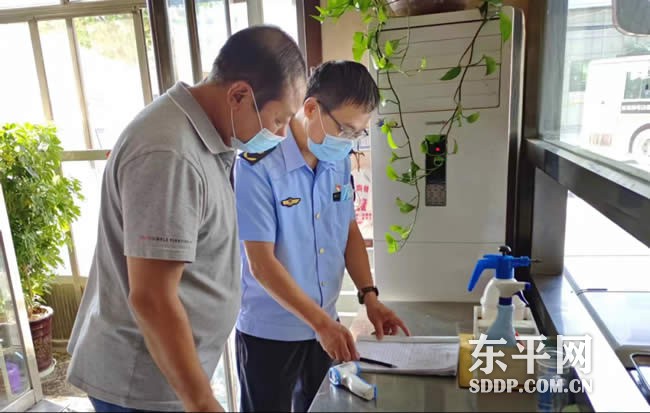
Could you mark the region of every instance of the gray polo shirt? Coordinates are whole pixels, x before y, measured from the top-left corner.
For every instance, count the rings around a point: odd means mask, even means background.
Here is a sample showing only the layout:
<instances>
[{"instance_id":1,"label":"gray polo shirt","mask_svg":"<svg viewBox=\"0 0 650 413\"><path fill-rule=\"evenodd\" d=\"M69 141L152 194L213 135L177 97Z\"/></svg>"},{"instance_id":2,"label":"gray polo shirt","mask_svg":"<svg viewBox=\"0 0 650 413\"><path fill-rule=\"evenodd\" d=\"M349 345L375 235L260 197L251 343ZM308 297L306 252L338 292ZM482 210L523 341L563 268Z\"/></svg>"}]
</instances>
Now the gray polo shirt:
<instances>
[{"instance_id":1,"label":"gray polo shirt","mask_svg":"<svg viewBox=\"0 0 650 413\"><path fill-rule=\"evenodd\" d=\"M67 377L70 382L94 397L107 402L137 409L158 410L182 410L183 406L151 357L128 303L129 288L125 256L181 261L187 262L180 283L179 296L189 317L198 354L205 373L211 377L216 367L226 341L234 325L240 302L240 264L234 196L230 181L230 175L235 154L221 139L205 113L184 84L179 83L143 110L124 130L108 160L103 177L97 245L88 281L67 350L73 355Z\"/></svg>"}]
</instances>

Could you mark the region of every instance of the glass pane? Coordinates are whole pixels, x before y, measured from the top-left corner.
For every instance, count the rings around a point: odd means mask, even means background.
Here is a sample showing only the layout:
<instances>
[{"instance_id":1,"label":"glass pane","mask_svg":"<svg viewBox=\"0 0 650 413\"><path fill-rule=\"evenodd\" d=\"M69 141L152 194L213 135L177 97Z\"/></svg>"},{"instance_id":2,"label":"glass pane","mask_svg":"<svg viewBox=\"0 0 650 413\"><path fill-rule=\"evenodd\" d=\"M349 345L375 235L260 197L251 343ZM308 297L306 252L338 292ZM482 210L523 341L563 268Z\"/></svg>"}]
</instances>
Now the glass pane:
<instances>
[{"instance_id":1,"label":"glass pane","mask_svg":"<svg viewBox=\"0 0 650 413\"><path fill-rule=\"evenodd\" d=\"M168 15L170 27L170 32L175 68L178 80L183 81L189 84L194 84L192 71L187 24L185 11L184 0L168 0Z\"/></svg>"},{"instance_id":2,"label":"glass pane","mask_svg":"<svg viewBox=\"0 0 650 413\"><path fill-rule=\"evenodd\" d=\"M263 7L264 23L269 24L276 25L292 36L294 40L298 43L298 36L297 13L295 0L263 0Z\"/></svg>"},{"instance_id":3,"label":"glass pane","mask_svg":"<svg viewBox=\"0 0 650 413\"><path fill-rule=\"evenodd\" d=\"M65 150L77 150L86 149L86 145L83 130L83 124L73 67L65 19L39 22L39 29L46 71L54 121L57 127L59 137Z\"/></svg>"},{"instance_id":4,"label":"glass pane","mask_svg":"<svg viewBox=\"0 0 650 413\"><path fill-rule=\"evenodd\" d=\"M45 121L40 94L38 79L36 72L28 24L23 23L15 24L0 24L0 50L2 58L2 64L0 64L0 79L4 79L0 84L0 109L0 123L29 121L39 123ZM12 39L7 42L3 39Z\"/></svg>"},{"instance_id":5,"label":"glass pane","mask_svg":"<svg viewBox=\"0 0 650 413\"><path fill-rule=\"evenodd\" d=\"M647 277L647 270L650 265L650 248L632 236L582 199L569 192L567 203L567 210L565 236L565 266L580 289L595 288L605 288L618 291L650 291L650 277Z\"/></svg>"},{"instance_id":6,"label":"glass pane","mask_svg":"<svg viewBox=\"0 0 650 413\"><path fill-rule=\"evenodd\" d=\"M197 2L197 18L201 55L202 69L204 77L208 75L212 67L213 62L227 38L227 31L224 4L224 0L208 0Z\"/></svg>"},{"instance_id":7,"label":"glass pane","mask_svg":"<svg viewBox=\"0 0 650 413\"><path fill-rule=\"evenodd\" d=\"M0 353L0 373L0 409L6 406L31 388L31 385L27 369L26 357L16 318L16 309L10 287L7 260L3 244L6 233L0 233Z\"/></svg>"},{"instance_id":8,"label":"glass pane","mask_svg":"<svg viewBox=\"0 0 650 413\"><path fill-rule=\"evenodd\" d=\"M82 72L88 110L93 148L111 149L124 128L142 108L144 104L132 15L108 15L77 18L73 20L78 39Z\"/></svg>"},{"instance_id":9,"label":"glass pane","mask_svg":"<svg viewBox=\"0 0 650 413\"><path fill-rule=\"evenodd\" d=\"M53 5L61 3L59 0L0 0L0 9L20 8L36 6Z\"/></svg>"},{"instance_id":10,"label":"glass pane","mask_svg":"<svg viewBox=\"0 0 650 413\"><path fill-rule=\"evenodd\" d=\"M106 161L71 161L62 163L63 172L66 177L73 177L80 180L83 195L85 198L80 204L81 215L77 221L72 225L72 232L74 240L74 246L81 276L88 276L94 253L96 243L102 179Z\"/></svg>"},{"instance_id":11,"label":"glass pane","mask_svg":"<svg viewBox=\"0 0 650 413\"><path fill-rule=\"evenodd\" d=\"M600 1L596 4L582 0L570 0L568 5L566 41L564 64L560 130L555 132L561 141L575 146L593 155L603 157L620 167L650 178L650 131L650 37L624 35L613 26L611 0Z\"/></svg>"},{"instance_id":12,"label":"glass pane","mask_svg":"<svg viewBox=\"0 0 650 413\"><path fill-rule=\"evenodd\" d=\"M238 1L236 2L230 1L230 8L231 30L233 34L239 31L248 27L248 22L247 5L245 1Z\"/></svg>"}]
</instances>

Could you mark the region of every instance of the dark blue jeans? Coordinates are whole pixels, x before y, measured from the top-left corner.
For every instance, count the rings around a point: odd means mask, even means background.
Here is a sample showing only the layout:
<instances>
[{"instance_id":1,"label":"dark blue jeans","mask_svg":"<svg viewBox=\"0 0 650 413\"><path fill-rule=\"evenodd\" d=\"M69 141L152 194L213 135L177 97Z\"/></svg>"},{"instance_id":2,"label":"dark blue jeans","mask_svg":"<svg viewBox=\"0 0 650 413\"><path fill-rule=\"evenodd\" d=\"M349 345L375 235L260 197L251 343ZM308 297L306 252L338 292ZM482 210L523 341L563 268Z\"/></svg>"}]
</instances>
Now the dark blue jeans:
<instances>
[{"instance_id":1,"label":"dark blue jeans","mask_svg":"<svg viewBox=\"0 0 650 413\"><path fill-rule=\"evenodd\" d=\"M107 413L111 412L120 413L143 412L147 411L134 409L132 408L124 407L106 402L99 400L89 396L89 399L93 405L96 412L99 413Z\"/></svg>"}]
</instances>

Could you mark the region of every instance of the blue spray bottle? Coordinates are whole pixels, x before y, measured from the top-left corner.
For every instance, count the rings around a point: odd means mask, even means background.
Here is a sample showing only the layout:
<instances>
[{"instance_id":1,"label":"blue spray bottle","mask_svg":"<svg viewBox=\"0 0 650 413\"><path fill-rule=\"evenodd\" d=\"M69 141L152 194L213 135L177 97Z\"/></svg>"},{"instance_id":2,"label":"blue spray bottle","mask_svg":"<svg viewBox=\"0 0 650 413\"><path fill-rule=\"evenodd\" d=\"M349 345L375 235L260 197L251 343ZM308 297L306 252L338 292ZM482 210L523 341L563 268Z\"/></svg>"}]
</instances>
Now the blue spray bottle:
<instances>
[{"instance_id":1,"label":"blue spray bottle","mask_svg":"<svg viewBox=\"0 0 650 413\"><path fill-rule=\"evenodd\" d=\"M488 282L480 299L481 309L481 319L489 321L496 319L499 293L496 285L516 281L514 272L515 268L522 267L528 267L532 262L530 258L525 256L519 257L512 257L511 250L508 246L502 246L498 249L501 254L486 254L476 264L468 285L468 291L473 291L482 274L489 269L494 269L494 277ZM524 318L524 310L526 305L516 297L514 301L515 306L514 315L514 320L520 320Z\"/></svg>"},{"instance_id":2,"label":"blue spray bottle","mask_svg":"<svg viewBox=\"0 0 650 413\"><path fill-rule=\"evenodd\" d=\"M488 340L500 340L502 337L506 341L503 345L512 347L516 346L516 336L513 324L513 315L514 309L513 300L513 296L517 296L521 299L523 303L528 304L522 292L530 287L530 284L526 282L518 282L513 279L496 285L499 295L497 309L497 315L495 320L489 328L486 333Z\"/></svg>"}]
</instances>

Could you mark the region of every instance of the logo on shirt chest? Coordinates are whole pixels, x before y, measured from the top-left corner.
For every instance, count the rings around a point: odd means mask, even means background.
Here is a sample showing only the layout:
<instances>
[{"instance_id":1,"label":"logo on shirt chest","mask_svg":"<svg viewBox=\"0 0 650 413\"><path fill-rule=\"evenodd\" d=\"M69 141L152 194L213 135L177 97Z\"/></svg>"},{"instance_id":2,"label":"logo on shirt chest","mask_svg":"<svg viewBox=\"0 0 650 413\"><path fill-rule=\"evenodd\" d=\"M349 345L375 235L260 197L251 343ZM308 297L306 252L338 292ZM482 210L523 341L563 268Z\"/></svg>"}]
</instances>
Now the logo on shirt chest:
<instances>
[{"instance_id":1,"label":"logo on shirt chest","mask_svg":"<svg viewBox=\"0 0 650 413\"><path fill-rule=\"evenodd\" d=\"M301 202L301 198L300 198L289 197L281 201L281 205L285 207L292 207L299 204Z\"/></svg>"}]
</instances>

